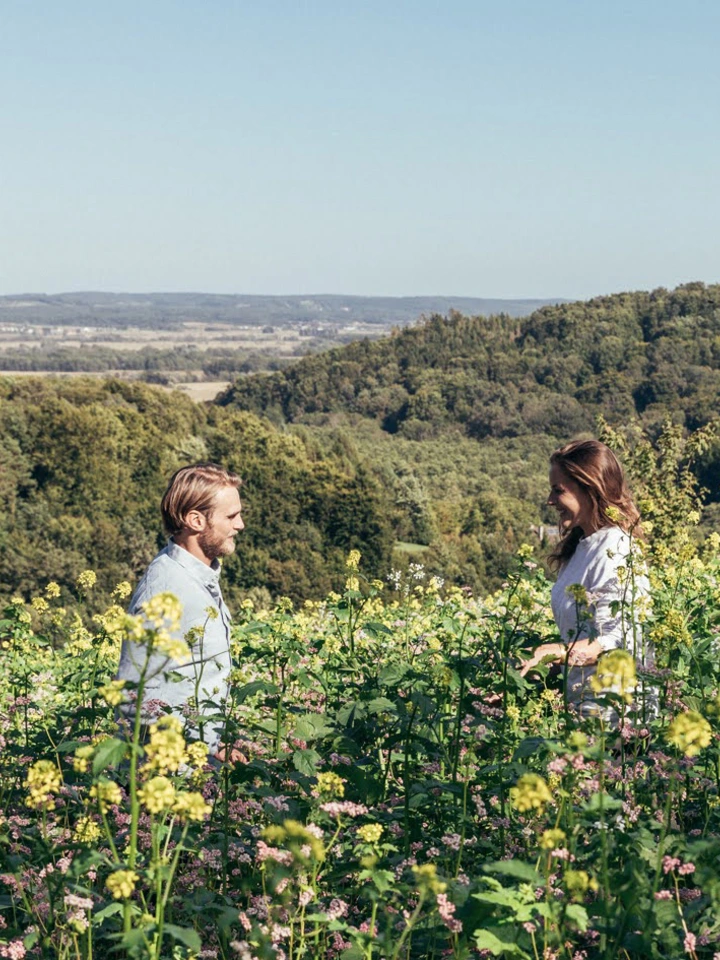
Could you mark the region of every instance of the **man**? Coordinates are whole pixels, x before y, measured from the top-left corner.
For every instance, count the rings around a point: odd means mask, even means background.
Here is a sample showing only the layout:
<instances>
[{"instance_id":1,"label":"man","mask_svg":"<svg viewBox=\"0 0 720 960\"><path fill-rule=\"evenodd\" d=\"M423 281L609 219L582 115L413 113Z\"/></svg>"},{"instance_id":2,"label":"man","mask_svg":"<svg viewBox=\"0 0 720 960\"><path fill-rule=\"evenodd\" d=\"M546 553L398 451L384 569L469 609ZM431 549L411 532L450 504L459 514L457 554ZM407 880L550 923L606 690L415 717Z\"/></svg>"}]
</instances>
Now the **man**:
<instances>
[{"instance_id":1,"label":"man","mask_svg":"<svg viewBox=\"0 0 720 960\"><path fill-rule=\"evenodd\" d=\"M230 641L230 614L223 600L219 584L220 558L232 554L235 548L234 538L244 528L239 493L240 478L214 464L199 464L181 468L172 477L161 503L163 522L170 537L167 545L153 560L142 578L130 603L129 613L143 615L143 605L160 594L169 593L178 598L182 606L182 614L175 638L189 638L191 653L191 662L179 664L155 649L147 666L148 650L146 646L125 639L123 644L117 678L137 684L144 668L143 708L153 699L167 704L180 714L191 700L201 716L226 697L231 668ZM214 753L219 751L222 725L216 721L202 725L203 738ZM126 718L133 720L135 703L125 703L121 709Z\"/></svg>"}]
</instances>

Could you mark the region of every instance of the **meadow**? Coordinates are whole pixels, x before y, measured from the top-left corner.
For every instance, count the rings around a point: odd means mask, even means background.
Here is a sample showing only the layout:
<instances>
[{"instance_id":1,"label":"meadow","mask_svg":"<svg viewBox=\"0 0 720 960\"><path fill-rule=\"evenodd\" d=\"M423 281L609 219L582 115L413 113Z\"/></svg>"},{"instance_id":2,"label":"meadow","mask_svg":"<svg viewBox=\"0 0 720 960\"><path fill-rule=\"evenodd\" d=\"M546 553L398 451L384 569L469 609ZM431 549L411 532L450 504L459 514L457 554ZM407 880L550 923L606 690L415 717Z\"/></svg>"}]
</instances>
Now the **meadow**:
<instances>
[{"instance_id":1,"label":"meadow","mask_svg":"<svg viewBox=\"0 0 720 960\"><path fill-rule=\"evenodd\" d=\"M51 582L35 597L12 597L0 622L5 669L1 680L0 957L288 960L334 957L350 960L428 960L492 957L579 960L720 957L720 671L717 640L720 629L720 536L696 541L690 473L674 474L667 448L655 464L655 500L643 501L654 604L640 616L656 662L638 673L629 652L609 655L599 668L598 700L618 715L617 723L575 717L562 695L562 680L544 668L524 679L517 668L525 653L554 634L546 574L523 545L503 588L482 599L427 575L416 562L382 580L365 578L359 552L347 556L344 590L295 606L286 598L263 610L247 599L237 611L232 645L237 667L227 704L191 703L181 720L158 709L149 730L116 727L113 711L122 700L143 694L111 681L123 636L143 642L181 662L203 635L173 639L179 601L162 594L139 620L122 612L130 586L119 583L110 609L91 615L95 572L81 573L72 606ZM201 735L207 723L220 723L234 760L209 763ZM587 618L586 598L578 595L578 620Z\"/></svg>"}]
</instances>

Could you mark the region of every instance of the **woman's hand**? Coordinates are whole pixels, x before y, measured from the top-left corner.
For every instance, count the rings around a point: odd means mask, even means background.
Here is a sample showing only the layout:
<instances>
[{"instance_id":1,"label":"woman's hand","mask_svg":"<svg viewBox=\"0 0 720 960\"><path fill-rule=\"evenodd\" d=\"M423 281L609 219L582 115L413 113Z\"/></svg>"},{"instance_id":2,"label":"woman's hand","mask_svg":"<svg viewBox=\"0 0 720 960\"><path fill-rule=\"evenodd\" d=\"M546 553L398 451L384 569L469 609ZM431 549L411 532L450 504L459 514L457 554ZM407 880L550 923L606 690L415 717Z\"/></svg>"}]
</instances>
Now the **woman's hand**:
<instances>
[{"instance_id":1,"label":"woman's hand","mask_svg":"<svg viewBox=\"0 0 720 960\"><path fill-rule=\"evenodd\" d=\"M549 643L540 645L527 660L522 663L520 669L521 676L525 676L527 672L537 666L544 661L552 663L564 663L567 656L569 665L576 666L593 666L604 651L603 646L596 640L581 639L569 645L569 651L567 645L560 643Z\"/></svg>"},{"instance_id":2,"label":"woman's hand","mask_svg":"<svg viewBox=\"0 0 720 960\"><path fill-rule=\"evenodd\" d=\"M527 672L544 662L553 663L563 662L567 652L565 645L558 643L548 643L540 645L533 653L532 656L522 663L520 669L521 676L525 676Z\"/></svg>"}]
</instances>

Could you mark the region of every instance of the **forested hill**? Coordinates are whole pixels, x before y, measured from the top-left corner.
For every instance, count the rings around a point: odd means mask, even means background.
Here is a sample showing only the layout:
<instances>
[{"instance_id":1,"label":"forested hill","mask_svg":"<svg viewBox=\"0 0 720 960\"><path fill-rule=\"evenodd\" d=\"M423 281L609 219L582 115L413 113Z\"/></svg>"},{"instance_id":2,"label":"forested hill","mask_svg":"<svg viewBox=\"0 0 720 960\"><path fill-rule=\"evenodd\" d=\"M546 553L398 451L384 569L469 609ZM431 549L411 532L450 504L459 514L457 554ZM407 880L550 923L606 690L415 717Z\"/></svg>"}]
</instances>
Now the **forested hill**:
<instances>
[{"instance_id":1,"label":"forested hill","mask_svg":"<svg viewBox=\"0 0 720 960\"><path fill-rule=\"evenodd\" d=\"M403 330L378 342L363 341L307 358L282 373L241 379L218 400L221 405L231 405L289 422L323 422L319 415L343 411L376 420L386 432L425 437L446 425L458 423L471 438L506 438L538 433L563 438L591 428L598 412L617 423L638 416L651 427L670 415L693 429L715 415L720 407L720 286L691 283L674 289L620 294L542 308L521 321L504 315L470 318L454 313L446 319L436 315L419 327Z\"/></svg>"}]
</instances>

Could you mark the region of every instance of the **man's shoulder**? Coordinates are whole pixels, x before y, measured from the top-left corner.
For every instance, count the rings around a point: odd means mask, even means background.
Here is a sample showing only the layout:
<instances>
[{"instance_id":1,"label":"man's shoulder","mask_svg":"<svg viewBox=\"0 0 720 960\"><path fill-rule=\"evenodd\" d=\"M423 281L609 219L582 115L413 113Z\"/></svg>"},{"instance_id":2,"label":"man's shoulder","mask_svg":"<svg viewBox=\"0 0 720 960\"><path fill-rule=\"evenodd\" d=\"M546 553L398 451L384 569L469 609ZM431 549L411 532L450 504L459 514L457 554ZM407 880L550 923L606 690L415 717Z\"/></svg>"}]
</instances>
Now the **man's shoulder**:
<instances>
[{"instance_id":1,"label":"man's shoulder","mask_svg":"<svg viewBox=\"0 0 720 960\"><path fill-rule=\"evenodd\" d=\"M173 555L170 549L166 547L152 560L139 582L131 601L130 612L136 611L140 604L162 592L176 593L182 600L182 595L197 584L191 574Z\"/></svg>"}]
</instances>

